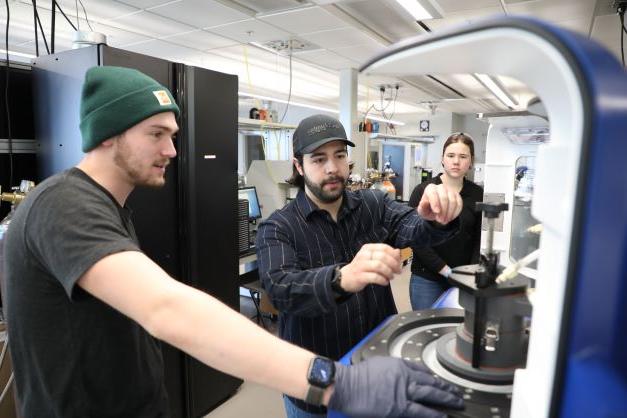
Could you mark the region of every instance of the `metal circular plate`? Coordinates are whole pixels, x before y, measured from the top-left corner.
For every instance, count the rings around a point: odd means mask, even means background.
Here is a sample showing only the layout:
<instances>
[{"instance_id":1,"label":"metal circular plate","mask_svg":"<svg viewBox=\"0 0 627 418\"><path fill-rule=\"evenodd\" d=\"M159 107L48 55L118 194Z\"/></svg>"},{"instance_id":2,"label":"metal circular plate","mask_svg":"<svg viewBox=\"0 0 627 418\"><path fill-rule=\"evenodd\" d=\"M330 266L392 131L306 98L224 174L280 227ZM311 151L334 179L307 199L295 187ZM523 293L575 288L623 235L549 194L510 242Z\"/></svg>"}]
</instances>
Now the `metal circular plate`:
<instances>
[{"instance_id":1,"label":"metal circular plate","mask_svg":"<svg viewBox=\"0 0 627 418\"><path fill-rule=\"evenodd\" d=\"M421 364L433 372L434 376L439 377L455 385L462 391L465 402L465 410L459 411L436 408L446 413L449 417L460 418L509 418L512 385L492 385L474 381L460 377L449 371L442 366L437 358L436 348L437 342L442 337L455 331L456 327L463 321L463 310L455 309L434 309L399 314L373 336L364 342L363 346L353 354L351 360L353 364L374 356L380 355L397 357Z\"/></svg>"}]
</instances>

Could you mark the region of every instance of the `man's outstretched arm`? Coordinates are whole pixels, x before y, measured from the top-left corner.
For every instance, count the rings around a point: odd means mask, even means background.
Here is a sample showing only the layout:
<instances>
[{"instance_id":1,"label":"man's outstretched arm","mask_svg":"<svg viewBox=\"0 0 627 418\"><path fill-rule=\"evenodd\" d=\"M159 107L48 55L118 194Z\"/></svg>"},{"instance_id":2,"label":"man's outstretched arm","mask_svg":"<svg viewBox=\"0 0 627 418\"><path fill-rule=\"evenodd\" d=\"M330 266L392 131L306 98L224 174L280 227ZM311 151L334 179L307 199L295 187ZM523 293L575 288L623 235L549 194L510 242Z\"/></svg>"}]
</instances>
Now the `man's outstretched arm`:
<instances>
[{"instance_id":1,"label":"man's outstretched arm","mask_svg":"<svg viewBox=\"0 0 627 418\"><path fill-rule=\"evenodd\" d=\"M304 399L308 388L307 371L314 354L275 337L211 296L177 281L167 275L164 271L141 252L127 251L108 256L95 263L79 280L77 285L140 324L152 335L173 345L208 365L235 376L262 384L297 398ZM423 404L459 408L463 402L451 387L439 380L427 379L424 373L414 370L402 360L389 358L384 365L370 360L355 367L339 366L336 382L326 390L323 400L324 405L332 403L333 407L354 417L367 416L400 416L422 418L445 417ZM389 404L381 405L382 396L391 400ZM387 379L381 378L383 370L387 370ZM418 386L427 389L415 391Z\"/></svg>"},{"instance_id":2,"label":"man's outstretched arm","mask_svg":"<svg viewBox=\"0 0 627 418\"><path fill-rule=\"evenodd\" d=\"M156 264L141 252L129 251L114 254L101 259L80 278L77 285L138 323L154 337L167 342L201 361L226 373L267 385L298 398L303 398L307 389L306 377L308 366L313 354L276 338L210 295L182 283L172 278Z\"/></svg>"}]
</instances>

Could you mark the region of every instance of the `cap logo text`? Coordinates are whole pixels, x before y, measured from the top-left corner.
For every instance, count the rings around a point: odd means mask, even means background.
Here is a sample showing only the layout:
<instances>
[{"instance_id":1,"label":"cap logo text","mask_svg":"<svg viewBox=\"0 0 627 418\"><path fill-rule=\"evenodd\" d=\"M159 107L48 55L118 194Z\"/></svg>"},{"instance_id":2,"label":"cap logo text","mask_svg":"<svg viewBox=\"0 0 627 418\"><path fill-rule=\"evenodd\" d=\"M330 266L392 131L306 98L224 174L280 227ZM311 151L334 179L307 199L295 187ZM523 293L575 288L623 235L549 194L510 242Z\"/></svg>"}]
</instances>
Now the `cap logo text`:
<instances>
[{"instance_id":1,"label":"cap logo text","mask_svg":"<svg viewBox=\"0 0 627 418\"><path fill-rule=\"evenodd\" d=\"M173 103L172 102L166 91L162 90L157 90L159 91L154 91L152 92L162 106L170 105Z\"/></svg>"},{"instance_id":2,"label":"cap logo text","mask_svg":"<svg viewBox=\"0 0 627 418\"><path fill-rule=\"evenodd\" d=\"M308 130L307 131L307 135L312 135L326 130L330 128L340 129L340 125L336 123L325 122L325 123L320 124L312 127Z\"/></svg>"}]
</instances>

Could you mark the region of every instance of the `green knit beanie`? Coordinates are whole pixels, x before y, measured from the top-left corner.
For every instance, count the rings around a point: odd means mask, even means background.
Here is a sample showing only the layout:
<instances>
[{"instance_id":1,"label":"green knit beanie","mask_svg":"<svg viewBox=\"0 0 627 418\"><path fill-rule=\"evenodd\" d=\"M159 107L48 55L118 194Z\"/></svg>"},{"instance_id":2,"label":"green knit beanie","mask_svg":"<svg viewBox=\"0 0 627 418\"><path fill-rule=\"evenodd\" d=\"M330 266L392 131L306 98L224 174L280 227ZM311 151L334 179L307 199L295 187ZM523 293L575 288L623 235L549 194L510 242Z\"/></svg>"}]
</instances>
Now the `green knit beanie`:
<instances>
[{"instance_id":1,"label":"green knit beanie","mask_svg":"<svg viewBox=\"0 0 627 418\"><path fill-rule=\"evenodd\" d=\"M109 66L91 67L86 73L82 91L80 111L80 128L82 136L82 152L89 152L105 140L120 134L144 120L158 113L172 111L178 118L180 111L169 90L150 77L134 69Z\"/></svg>"}]
</instances>

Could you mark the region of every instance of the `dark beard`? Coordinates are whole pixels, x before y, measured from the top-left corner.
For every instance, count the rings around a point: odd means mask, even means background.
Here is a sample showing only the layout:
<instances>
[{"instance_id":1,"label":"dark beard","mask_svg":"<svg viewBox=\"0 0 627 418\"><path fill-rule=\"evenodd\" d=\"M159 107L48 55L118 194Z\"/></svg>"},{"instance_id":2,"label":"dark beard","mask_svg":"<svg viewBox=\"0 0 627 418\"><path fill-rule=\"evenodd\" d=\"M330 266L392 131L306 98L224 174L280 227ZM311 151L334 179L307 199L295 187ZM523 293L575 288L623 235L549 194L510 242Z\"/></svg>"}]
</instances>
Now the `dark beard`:
<instances>
[{"instance_id":1,"label":"dark beard","mask_svg":"<svg viewBox=\"0 0 627 418\"><path fill-rule=\"evenodd\" d=\"M319 185L314 183L305 175L303 175L305 184L315 197L321 202L327 204L332 203L340 199L345 189L347 180L339 176L328 179L324 181ZM337 180L341 181L342 187L335 192L327 192L323 190L324 185L331 181L335 181Z\"/></svg>"},{"instance_id":2,"label":"dark beard","mask_svg":"<svg viewBox=\"0 0 627 418\"><path fill-rule=\"evenodd\" d=\"M149 175L144 175L136 168L137 162L133 158L131 151L126 142L128 140L121 135L118 138L118 148L114 155L114 163L124 171L134 186L143 186L155 188L163 187L165 183L165 175L162 177L152 177ZM158 162L163 164L168 165L168 160Z\"/></svg>"}]
</instances>

